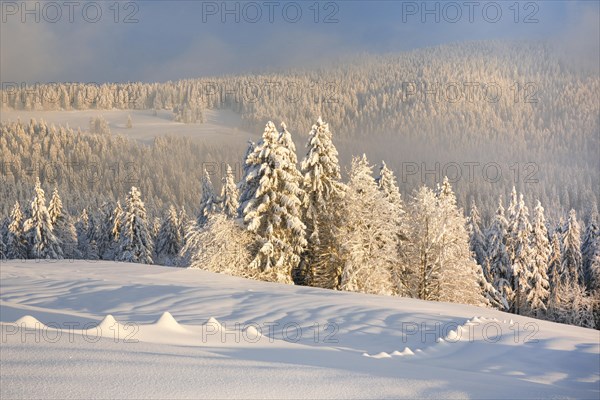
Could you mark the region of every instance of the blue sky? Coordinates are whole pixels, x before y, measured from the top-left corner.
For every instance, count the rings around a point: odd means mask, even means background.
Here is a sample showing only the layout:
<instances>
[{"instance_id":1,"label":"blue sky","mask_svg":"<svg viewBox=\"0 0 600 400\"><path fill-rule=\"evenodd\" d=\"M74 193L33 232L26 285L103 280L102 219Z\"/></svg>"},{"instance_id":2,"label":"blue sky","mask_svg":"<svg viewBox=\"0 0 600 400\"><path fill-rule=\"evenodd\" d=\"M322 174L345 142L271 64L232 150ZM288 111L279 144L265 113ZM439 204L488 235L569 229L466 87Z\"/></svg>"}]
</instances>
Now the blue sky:
<instances>
[{"instance_id":1,"label":"blue sky","mask_svg":"<svg viewBox=\"0 0 600 400\"><path fill-rule=\"evenodd\" d=\"M2 2L2 16L0 28L0 78L2 82L37 82L80 81L84 82L161 81L200 76L250 72L298 66L314 66L334 57L364 52L385 53L466 40L507 39L547 39L563 46L576 57L594 65L598 63L599 2L523 1L514 6L514 1L475 1L470 22L468 1L415 2L397 1L271 1L242 2L164 1L120 2L118 16L113 1L80 2L73 9L73 23L68 20L69 9L60 0L48 6L41 2ZM132 13L131 19L138 22L125 23L125 18ZM435 12L424 15L424 7ZM226 15L224 7L234 11ZM271 9L273 22L268 19ZM56 4L62 14L58 17Z\"/></svg>"}]
</instances>

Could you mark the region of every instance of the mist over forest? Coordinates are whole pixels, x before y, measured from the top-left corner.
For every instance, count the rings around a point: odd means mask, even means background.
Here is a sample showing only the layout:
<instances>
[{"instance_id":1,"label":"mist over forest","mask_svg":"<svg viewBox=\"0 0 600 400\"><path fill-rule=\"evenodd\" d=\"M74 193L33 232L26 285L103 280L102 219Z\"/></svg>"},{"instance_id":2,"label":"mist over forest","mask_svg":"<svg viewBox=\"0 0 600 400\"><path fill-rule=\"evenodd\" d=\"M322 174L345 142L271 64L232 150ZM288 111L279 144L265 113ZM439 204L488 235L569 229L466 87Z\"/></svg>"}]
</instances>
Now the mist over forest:
<instances>
[{"instance_id":1,"label":"mist over forest","mask_svg":"<svg viewBox=\"0 0 600 400\"><path fill-rule=\"evenodd\" d=\"M456 190L459 205L467 210L474 201L481 210L486 223L493 214L500 195L506 200L513 186L524 193L529 206L539 199L549 212L548 218L556 222L572 207L586 220L597 209L600 192L598 94L600 86L598 75L565 61L554 45L546 42L482 41L444 45L394 54L345 57L320 68L298 68L270 74L221 76L160 83L93 84L73 83L11 87L3 89L2 150L5 158L2 213L6 214L14 199L24 201L36 178L25 170L37 165L43 185L57 186L66 193L87 178L90 182L72 198L65 199L75 213L82 207L77 200L100 203L122 196L128 188L112 183L108 172L117 163L127 164L130 175L146 195L151 210L159 215L166 204L174 203L195 211L203 165L208 165L218 187L227 163L240 172L247 140L257 140L267 121L287 122L301 160L311 127L320 115L329 123L345 174L352 156L364 153L375 163L383 161L397 173L401 193L407 199L422 183L434 188L447 175ZM21 110L97 110L97 117L102 119L102 110L130 110L172 111L172 120L201 127L206 110L231 110L240 116L242 136L217 138L179 133L173 126L165 125L164 134L148 146L125 137L114 138L85 124L69 127L52 124L24 134L14 124ZM71 149L68 155L51 131L81 130L77 140L84 149ZM103 173L93 179L66 166L73 158L86 164L98 162ZM60 160L62 176L50 167L39 167ZM191 146L185 136L193 137ZM112 142L127 143L118 147Z\"/></svg>"}]
</instances>

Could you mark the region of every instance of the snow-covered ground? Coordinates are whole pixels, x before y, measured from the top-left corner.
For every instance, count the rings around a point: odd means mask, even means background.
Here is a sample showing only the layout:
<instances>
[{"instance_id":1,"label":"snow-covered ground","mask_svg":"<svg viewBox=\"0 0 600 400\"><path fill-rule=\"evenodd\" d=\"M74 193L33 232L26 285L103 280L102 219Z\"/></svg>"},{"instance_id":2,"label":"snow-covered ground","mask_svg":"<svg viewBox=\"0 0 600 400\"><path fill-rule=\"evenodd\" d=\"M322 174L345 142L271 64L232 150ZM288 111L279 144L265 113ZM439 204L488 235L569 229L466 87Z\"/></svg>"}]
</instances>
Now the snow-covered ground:
<instances>
[{"instance_id":1,"label":"snow-covered ground","mask_svg":"<svg viewBox=\"0 0 600 400\"><path fill-rule=\"evenodd\" d=\"M324 290L258 282L195 270L110 262L39 262L7 261L0 264L1 398L294 398L565 398L598 398L600 394L600 332L592 330L541 321L476 307Z\"/></svg>"},{"instance_id":2,"label":"snow-covered ground","mask_svg":"<svg viewBox=\"0 0 600 400\"><path fill-rule=\"evenodd\" d=\"M107 121L112 134L117 134L149 143L154 137L170 134L186 136L206 141L212 144L219 143L231 139L235 142L245 143L250 134L242 129L242 123L240 115L230 110L203 110L206 123L192 124L186 124L174 121L174 115L171 111L159 110L156 116L153 110L82 110L60 111L29 111L6 109L2 109L0 118L1 122L24 121L34 119L38 122L42 120L49 124L69 126L74 129L89 130L89 118L102 117ZM132 128L125 127L129 114L132 119Z\"/></svg>"}]
</instances>

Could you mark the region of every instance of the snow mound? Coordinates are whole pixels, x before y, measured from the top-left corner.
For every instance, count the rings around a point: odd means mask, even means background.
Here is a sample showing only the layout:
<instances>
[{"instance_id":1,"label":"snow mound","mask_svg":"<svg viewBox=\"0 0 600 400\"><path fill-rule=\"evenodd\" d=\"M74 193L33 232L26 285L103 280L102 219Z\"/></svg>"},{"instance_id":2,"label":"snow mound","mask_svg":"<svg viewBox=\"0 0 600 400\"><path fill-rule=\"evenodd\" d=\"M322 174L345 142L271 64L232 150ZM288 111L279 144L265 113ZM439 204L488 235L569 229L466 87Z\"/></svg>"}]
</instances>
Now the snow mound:
<instances>
[{"instance_id":1,"label":"snow mound","mask_svg":"<svg viewBox=\"0 0 600 400\"><path fill-rule=\"evenodd\" d=\"M245 334L245 338L246 337L250 339L254 339L261 338L263 334L252 325L250 325L244 330Z\"/></svg>"},{"instance_id":2,"label":"snow mound","mask_svg":"<svg viewBox=\"0 0 600 400\"><path fill-rule=\"evenodd\" d=\"M168 311L164 312L154 324L154 325L163 329L181 331L185 330L175 319Z\"/></svg>"},{"instance_id":3,"label":"snow mound","mask_svg":"<svg viewBox=\"0 0 600 400\"><path fill-rule=\"evenodd\" d=\"M45 325L32 316L28 315L27 315L20 318L16 321L15 320L15 324L22 328L29 329L41 329L45 327Z\"/></svg>"},{"instance_id":4,"label":"snow mound","mask_svg":"<svg viewBox=\"0 0 600 400\"><path fill-rule=\"evenodd\" d=\"M460 333L454 330L450 330L447 335L446 338L446 340L453 342L458 341L460 338Z\"/></svg>"},{"instance_id":5,"label":"snow mound","mask_svg":"<svg viewBox=\"0 0 600 400\"><path fill-rule=\"evenodd\" d=\"M443 338L439 337L436 341L438 343L445 343L445 340Z\"/></svg>"},{"instance_id":6,"label":"snow mound","mask_svg":"<svg viewBox=\"0 0 600 400\"><path fill-rule=\"evenodd\" d=\"M210 317L206 323L203 325L211 325L213 326L219 331L223 329L225 329L224 328L216 318L212 317Z\"/></svg>"},{"instance_id":7,"label":"snow mound","mask_svg":"<svg viewBox=\"0 0 600 400\"><path fill-rule=\"evenodd\" d=\"M393 352L392 355L399 356L415 355L409 347L405 347L403 351L402 352L396 351Z\"/></svg>"},{"instance_id":8,"label":"snow mound","mask_svg":"<svg viewBox=\"0 0 600 400\"><path fill-rule=\"evenodd\" d=\"M370 355L367 353L363 353L363 357L364 356L371 358L380 359L385 358L389 358L393 357L389 354L385 352L381 352L374 355Z\"/></svg>"},{"instance_id":9,"label":"snow mound","mask_svg":"<svg viewBox=\"0 0 600 400\"><path fill-rule=\"evenodd\" d=\"M97 326L97 328L100 328L103 332L104 330L108 331L112 329L117 325L119 325L119 324L114 317L110 314L109 314L104 317L104 318Z\"/></svg>"}]
</instances>

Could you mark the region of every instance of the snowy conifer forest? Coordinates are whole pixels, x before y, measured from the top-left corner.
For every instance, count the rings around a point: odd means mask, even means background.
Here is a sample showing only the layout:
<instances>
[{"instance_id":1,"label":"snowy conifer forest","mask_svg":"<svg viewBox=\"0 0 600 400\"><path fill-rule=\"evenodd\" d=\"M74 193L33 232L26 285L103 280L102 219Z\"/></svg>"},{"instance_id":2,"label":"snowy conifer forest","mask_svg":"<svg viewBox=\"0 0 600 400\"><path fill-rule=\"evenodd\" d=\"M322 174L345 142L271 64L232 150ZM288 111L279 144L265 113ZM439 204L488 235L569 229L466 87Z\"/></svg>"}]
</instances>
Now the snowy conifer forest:
<instances>
[{"instance_id":1,"label":"snowy conifer forest","mask_svg":"<svg viewBox=\"0 0 600 400\"><path fill-rule=\"evenodd\" d=\"M48 202L39 178L26 196L31 200L17 201L1 224L3 259L64 259L107 260L195 268L266 281L348 291L477 305L559 322L600 329L600 235L597 212L592 212L584 225L573 208L558 224L547 223L543 205L538 199L532 213L515 186L506 202L501 196L497 200L497 208L489 224L484 224L475 201L469 211L459 207L454 189L446 176L436 187L421 186L409 196L402 196L395 173L386 163L372 164L365 154L353 156L347 179L343 180L332 128L319 117L309 132L303 158L298 161L296 143L284 122L278 127L269 120L258 143L250 142L246 151L241 179L237 182L228 164L218 192L206 168L201 174L197 213L175 203L153 215L147 211L140 188L132 186L124 198L85 207L76 215L65 208L56 186ZM41 157L61 145L64 152L69 142L87 144L89 140L101 147L115 148L126 140L106 134L79 134L33 122L27 125L18 122L3 126L3 132L12 133L15 145L28 137L42 137L48 149L29 139ZM170 143L156 139L155 147ZM171 139L184 146L186 140Z\"/></svg>"},{"instance_id":2,"label":"snowy conifer forest","mask_svg":"<svg viewBox=\"0 0 600 400\"><path fill-rule=\"evenodd\" d=\"M13 82L0 79L0 311L2 398L298 398L596 398L600 393L600 128L600 63L584 64L589 42L576 31L559 40L541 28L521 25L537 13L538 2L502 3L503 14L515 20L487 28L489 13L477 24L427 28L427 13L440 11L444 21L455 2L390 2L389 7L402 9L402 23L431 6L412 23L400 24L374 9L362 12L363 2L287 2L314 19L294 25L287 20L247 24L253 2L191 2L176 12L160 2L142 2L90 3L99 9L99 25L74 23L73 49L66 50L54 38L68 36L65 27L42 28L10 19L40 10L44 21L50 6L30 2L1 4L2 28L14 36L36 37L37 63L15 60L12 42L1 38L2 66L8 76L36 77ZM556 23L580 8L599 16L599 7L575 4L538 15ZM114 55L89 37L114 31L141 32L115 41ZM345 16L356 23L340 38L318 23ZM62 54L87 49L60 62L39 63L47 48ZM600 32L597 21L581 15L581 31ZM459 32L462 26L480 33L467 41ZM182 14L200 8L202 24ZM240 11L241 22L229 26L227 15ZM160 50L160 60L145 47L150 42ZM142 22L126 28L120 23L135 17ZM284 38L297 46L297 55L283 45ZM39 365L53 365L43 380ZM78 79L59 79L62 69ZM363 18L382 32L364 28ZM538 33L517 38L528 27Z\"/></svg>"}]
</instances>

